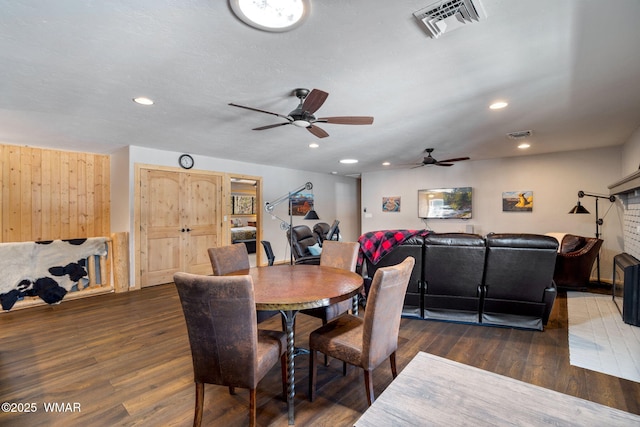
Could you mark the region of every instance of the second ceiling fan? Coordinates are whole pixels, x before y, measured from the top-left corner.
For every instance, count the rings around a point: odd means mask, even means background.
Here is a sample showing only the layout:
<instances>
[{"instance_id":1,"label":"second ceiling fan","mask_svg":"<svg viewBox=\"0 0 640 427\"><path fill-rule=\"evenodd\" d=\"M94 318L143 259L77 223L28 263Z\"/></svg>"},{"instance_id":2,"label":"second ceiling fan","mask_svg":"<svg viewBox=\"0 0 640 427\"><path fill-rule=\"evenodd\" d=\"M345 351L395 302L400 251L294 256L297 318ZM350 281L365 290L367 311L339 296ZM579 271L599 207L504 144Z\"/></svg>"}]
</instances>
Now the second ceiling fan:
<instances>
[{"instance_id":1,"label":"second ceiling fan","mask_svg":"<svg viewBox=\"0 0 640 427\"><path fill-rule=\"evenodd\" d=\"M253 130L264 130L286 125L292 124L299 127L303 127L318 138L323 138L330 135L321 128L315 125L317 123L342 124L349 125L369 125L373 123L373 117L367 116L344 116L317 118L313 115L323 104L328 97L328 93L318 89L309 90L302 88L293 90L293 94L300 100L298 106L287 115L272 112L233 103L229 103L229 105L254 111L273 115L288 120L285 122L253 128Z\"/></svg>"},{"instance_id":2,"label":"second ceiling fan","mask_svg":"<svg viewBox=\"0 0 640 427\"><path fill-rule=\"evenodd\" d=\"M428 155L424 157L421 163L412 164L413 168L432 165L441 166L452 166L454 162L468 160L470 159L470 157L466 157L452 158L439 161L433 158L431 154L434 150L433 148L428 148L424 150Z\"/></svg>"}]
</instances>

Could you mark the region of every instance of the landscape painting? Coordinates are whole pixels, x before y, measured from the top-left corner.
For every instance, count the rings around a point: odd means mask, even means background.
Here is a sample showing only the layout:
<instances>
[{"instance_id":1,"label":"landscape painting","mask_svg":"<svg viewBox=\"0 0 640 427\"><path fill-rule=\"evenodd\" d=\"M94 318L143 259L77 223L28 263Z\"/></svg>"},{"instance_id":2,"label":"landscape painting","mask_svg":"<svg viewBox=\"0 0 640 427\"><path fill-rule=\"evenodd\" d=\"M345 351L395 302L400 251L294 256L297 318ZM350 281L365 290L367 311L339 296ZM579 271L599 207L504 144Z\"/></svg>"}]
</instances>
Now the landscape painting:
<instances>
[{"instance_id":1,"label":"landscape painting","mask_svg":"<svg viewBox=\"0 0 640 427\"><path fill-rule=\"evenodd\" d=\"M313 198L313 194L307 194L299 193L291 197L291 210L290 214L294 216L304 216L312 208L314 199Z\"/></svg>"},{"instance_id":2,"label":"landscape painting","mask_svg":"<svg viewBox=\"0 0 640 427\"><path fill-rule=\"evenodd\" d=\"M504 212L532 212L533 208L533 191L510 191L502 193L502 207Z\"/></svg>"}]
</instances>

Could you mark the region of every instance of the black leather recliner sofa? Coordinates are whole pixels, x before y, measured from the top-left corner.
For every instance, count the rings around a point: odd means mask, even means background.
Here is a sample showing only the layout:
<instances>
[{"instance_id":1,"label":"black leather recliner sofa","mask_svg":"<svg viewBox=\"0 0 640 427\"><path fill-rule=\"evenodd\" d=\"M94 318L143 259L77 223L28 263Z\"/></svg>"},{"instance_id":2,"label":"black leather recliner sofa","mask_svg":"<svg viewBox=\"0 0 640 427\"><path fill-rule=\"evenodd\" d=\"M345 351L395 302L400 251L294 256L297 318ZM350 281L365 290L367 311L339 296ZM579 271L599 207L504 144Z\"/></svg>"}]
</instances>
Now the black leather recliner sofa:
<instances>
[{"instance_id":1,"label":"black leather recliner sofa","mask_svg":"<svg viewBox=\"0 0 640 427\"><path fill-rule=\"evenodd\" d=\"M483 238L477 234L457 233L431 233L423 237L411 237L395 248L374 265L370 260L366 259L366 275L372 277L378 268L395 264L408 256L414 257L416 261L404 302L403 315L428 319L542 330L547 323L556 295L556 288L553 277L558 244L554 237L532 234L490 234Z\"/></svg>"}]
</instances>

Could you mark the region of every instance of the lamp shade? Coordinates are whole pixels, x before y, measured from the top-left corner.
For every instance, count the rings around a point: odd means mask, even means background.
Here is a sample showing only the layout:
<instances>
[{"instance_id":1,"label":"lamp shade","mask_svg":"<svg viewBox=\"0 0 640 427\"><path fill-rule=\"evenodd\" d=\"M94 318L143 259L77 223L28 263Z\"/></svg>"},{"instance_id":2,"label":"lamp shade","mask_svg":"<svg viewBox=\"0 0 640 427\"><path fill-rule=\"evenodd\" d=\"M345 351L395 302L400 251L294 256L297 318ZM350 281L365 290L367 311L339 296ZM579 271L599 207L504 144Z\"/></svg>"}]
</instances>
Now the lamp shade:
<instances>
[{"instance_id":1,"label":"lamp shade","mask_svg":"<svg viewBox=\"0 0 640 427\"><path fill-rule=\"evenodd\" d=\"M572 214L588 214L590 213L585 207L581 205L579 201L578 201L576 205L567 213Z\"/></svg>"},{"instance_id":2,"label":"lamp shade","mask_svg":"<svg viewBox=\"0 0 640 427\"><path fill-rule=\"evenodd\" d=\"M312 207L306 214L303 219L306 220L316 220L320 219L315 210Z\"/></svg>"}]
</instances>

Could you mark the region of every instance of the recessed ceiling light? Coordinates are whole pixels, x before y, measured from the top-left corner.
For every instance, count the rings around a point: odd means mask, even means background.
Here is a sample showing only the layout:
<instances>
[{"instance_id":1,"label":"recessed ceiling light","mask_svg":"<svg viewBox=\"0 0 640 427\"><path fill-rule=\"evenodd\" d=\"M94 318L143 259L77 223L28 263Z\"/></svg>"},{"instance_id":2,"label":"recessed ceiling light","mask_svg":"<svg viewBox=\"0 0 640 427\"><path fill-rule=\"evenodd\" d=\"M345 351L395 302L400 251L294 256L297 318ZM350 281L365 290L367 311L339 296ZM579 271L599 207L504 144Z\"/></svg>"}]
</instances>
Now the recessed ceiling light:
<instances>
[{"instance_id":1,"label":"recessed ceiling light","mask_svg":"<svg viewBox=\"0 0 640 427\"><path fill-rule=\"evenodd\" d=\"M358 160L354 159L344 159L340 160L340 163L345 164L353 164L358 163Z\"/></svg>"},{"instance_id":2,"label":"recessed ceiling light","mask_svg":"<svg viewBox=\"0 0 640 427\"><path fill-rule=\"evenodd\" d=\"M493 110L502 109L508 106L508 103L504 101L498 101L493 103L488 107Z\"/></svg>"},{"instance_id":3,"label":"recessed ceiling light","mask_svg":"<svg viewBox=\"0 0 640 427\"><path fill-rule=\"evenodd\" d=\"M263 0L259 1L251 0L229 0L230 6L235 15L242 21L251 26L265 31L278 32L287 31L295 28L301 24L309 14L311 6L310 0Z\"/></svg>"},{"instance_id":4,"label":"recessed ceiling light","mask_svg":"<svg viewBox=\"0 0 640 427\"><path fill-rule=\"evenodd\" d=\"M154 103L154 101L149 98L145 97L135 97L137 98L133 98L133 101L141 105L153 105Z\"/></svg>"},{"instance_id":5,"label":"recessed ceiling light","mask_svg":"<svg viewBox=\"0 0 640 427\"><path fill-rule=\"evenodd\" d=\"M308 146L311 148L318 148L319 146L319 144L315 143L310 143Z\"/></svg>"},{"instance_id":6,"label":"recessed ceiling light","mask_svg":"<svg viewBox=\"0 0 640 427\"><path fill-rule=\"evenodd\" d=\"M530 144L525 142L518 145L519 150L520 149L526 149L530 147Z\"/></svg>"},{"instance_id":7,"label":"recessed ceiling light","mask_svg":"<svg viewBox=\"0 0 640 427\"><path fill-rule=\"evenodd\" d=\"M390 164L390 162L386 161L381 164L384 166L389 166Z\"/></svg>"}]
</instances>

